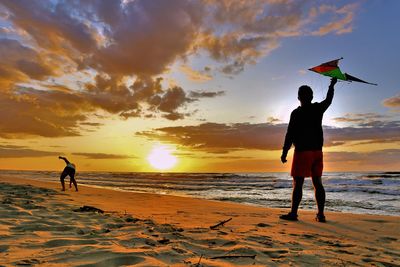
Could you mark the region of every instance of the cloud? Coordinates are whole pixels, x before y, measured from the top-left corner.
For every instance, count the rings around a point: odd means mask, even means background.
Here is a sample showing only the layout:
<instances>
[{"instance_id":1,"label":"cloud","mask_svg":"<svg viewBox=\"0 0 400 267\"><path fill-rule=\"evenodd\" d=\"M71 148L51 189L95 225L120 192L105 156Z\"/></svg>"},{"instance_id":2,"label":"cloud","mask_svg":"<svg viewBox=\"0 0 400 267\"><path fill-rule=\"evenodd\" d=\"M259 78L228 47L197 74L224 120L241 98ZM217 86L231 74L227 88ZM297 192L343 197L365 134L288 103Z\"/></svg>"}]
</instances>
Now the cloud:
<instances>
[{"instance_id":1,"label":"cloud","mask_svg":"<svg viewBox=\"0 0 400 267\"><path fill-rule=\"evenodd\" d=\"M400 111L400 94L397 95L390 98L385 99L382 103L385 107L393 108L396 111Z\"/></svg>"},{"instance_id":2,"label":"cloud","mask_svg":"<svg viewBox=\"0 0 400 267\"><path fill-rule=\"evenodd\" d=\"M316 25L322 34L346 32L352 20L357 6L353 4L341 6L327 6L315 7L302 1L244 1L236 2L216 0L191 1L173 0L168 2L161 0L148 1L144 0L128 1L103 1L91 0L82 2L74 1L22 1L3 1L2 5L7 13L7 19L17 31L25 32L24 39L54 58L60 57L74 63L78 69L92 69L112 75L128 75L151 76L161 74L178 59L184 59L199 51L206 51L213 59L226 63L223 71L232 73L241 69L247 64L252 64L259 58L278 47L281 37L308 34ZM335 30L324 29L333 27Z\"/></svg>"},{"instance_id":3,"label":"cloud","mask_svg":"<svg viewBox=\"0 0 400 267\"><path fill-rule=\"evenodd\" d=\"M104 32L105 38L109 40L109 44L101 47L93 57L89 58L88 63L94 68L103 70L108 73L121 74L157 75L165 71L167 67L171 64L178 58L186 55L191 48L200 28L201 18L203 11L203 7L199 1L128 1L118 4L114 4L114 15L111 23L106 26L111 29ZM95 5L91 4L90 7L98 11L108 4L97 1ZM103 12L97 12L92 15L102 20L106 16L111 17Z\"/></svg>"},{"instance_id":4,"label":"cloud","mask_svg":"<svg viewBox=\"0 0 400 267\"><path fill-rule=\"evenodd\" d=\"M363 169L363 166L378 166L375 170L382 169L386 169L382 166L393 165L391 166L398 164L398 160L400 157L400 149L386 149L384 150L379 150L371 152L348 152L344 151L334 152L328 152L324 153L324 159L326 162L337 163L345 163L348 165L353 165L358 166L359 169Z\"/></svg>"},{"instance_id":5,"label":"cloud","mask_svg":"<svg viewBox=\"0 0 400 267\"><path fill-rule=\"evenodd\" d=\"M275 124L276 123L281 122L281 120L272 116L271 116L267 118L267 122L271 124Z\"/></svg>"},{"instance_id":6,"label":"cloud","mask_svg":"<svg viewBox=\"0 0 400 267\"><path fill-rule=\"evenodd\" d=\"M88 159L127 159L136 158L135 156L127 155L114 154L98 153L80 153L76 152L71 154L78 156L82 156Z\"/></svg>"},{"instance_id":7,"label":"cloud","mask_svg":"<svg viewBox=\"0 0 400 267\"><path fill-rule=\"evenodd\" d=\"M322 34L349 32L357 7L350 5L319 8L301 1L273 1L269 0L255 1L200 0L196 1L172 0L101 1L97 0L77 1L55 1L5 0L0 3L2 21L5 25L0 32L0 54L2 58L0 69L0 108L6 119L0 121L0 137L21 137L33 135L52 137L79 135L83 123L99 110L120 115L123 120L132 117L150 118L157 116L172 120L181 119L194 113L189 108L193 100L180 85L165 86L161 77L171 70L174 64L188 61L193 57L207 55L217 63L213 70L233 76L279 47L281 40L290 36L307 35L316 31ZM185 67L181 70L193 79L205 80L210 77L208 66L198 73ZM67 83L61 86L54 81L59 78L68 79ZM197 97L212 96L206 93Z\"/></svg>"},{"instance_id":8,"label":"cloud","mask_svg":"<svg viewBox=\"0 0 400 267\"><path fill-rule=\"evenodd\" d=\"M71 136L78 136L79 132L77 131L78 123L87 119L84 114L94 109L87 101L78 95L65 93L57 91L43 91L25 88L11 93L4 93L0 92L0 114L2 114L2 118L0 122L0 137L9 138L23 137L37 135L48 137Z\"/></svg>"},{"instance_id":9,"label":"cloud","mask_svg":"<svg viewBox=\"0 0 400 267\"><path fill-rule=\"evenodd\" d=\"M165 90L161 89L161 79L155 80L151 79L143 80L138 79L129 87L122 85L118 85L111 79L97 77L95 83L87 85L87 90L81 92L53 90L40 90L21 87L8 92L0 92L0 110L2 117L0 124L0 137L9 138L18 138L37 135L47 137L76 136L80 135L80 126L95 125L88 121L88 115L99 109L104 110L112 114L118 114L123 118L149 116L142 109L141 105L145 104L149 111L159 113L164 117L171 120L181 119L189 113L178 112L180 108L184 108L186 104L191 103L194 99L189 98L182 88L176 86Z\"/></svg>"},{"instance_id":10,"label":"cloud","mask_svg":"<svg viewBox=\"0 0 400 267\"><path fill-rule=\"evenodd\" d=\"M162 141L169 142L196 149L204 150L208 152L217 153L225 153L232 151L243 149L279 149L282 145L284 132L287 126L282 124L276 125L267 123L261 124L249 124L243 123L231 124L205 123L195 126L183 126L159 128L152 131L139 132L137 135L146 137L150 139L156 139Z\"/></svg>"},{"instance_id":11,"label":"cloud","mask_svg":"<svg viewBox=\"0 0 400 267\"><path fill-rule=\"evenodd\" d=\"M358 4L349 4L342 7L338 8L334 6L323 5L319 7L318 11L323 14L329 12L333 13L337 17L333 21L326 24L322 26L317 30L311 33L314 35L322 36L331 33L340 34L338 35L352 32L353 28L352 23L354 19L354 14L358 7Z\"/></svg>"},{"instance_id":12,"label":"cloud","mask_svg":"<svg viewBox=\"0 0 400 267\"><path fill-rule=\"evenodd\" d=\"M81 125L95 127L99 127L103 125L103 123L89 122L83 122L79 124Z\"/></svg>"},{"instance_id":13,"label":"cloud","mask_svg":"<svg viewBox=\"0 0 400 267\"><path fill-rule=\"evenodd\" d=\"M278 150L282 148L285 134L287 128L287 124L282 124L262 123L258 124L240 123L231 124L211 123L206 123L194 126L182 126L158 128L150 131L137 132L136 135L145 137L149 139L172 143L193 149L214 153L228 153L232 151L247 149L272 150ZM396 142L400 141L399 131L400 121L392 121L390 122L382 122L371 125L360 127L345 127L339 128L324 126L325 138L325 146L336 146L345 144L351 141L364 142Z\"/></svg>"},{"instance_id":14,"label":"cloud","mask_svg":"<svg viewBox=\"0 0 400 267\"><path fill-rule=\"evenodd\" d=\"M389 121L391 122L374 121L376 122L364 124L362 127L347 127L339 128L329 127L325 127L325 145L331 146L351 141L356 141L361 142L365 141L377 143L396 142L400 141L400 137L398 134L400 126L400 121Z\"/></svg>"},{"instance_id":15,"label":"cloud","mask_svg":"<svg viewBox=\"0 0 400 267\"><path fill-rule=\"evenodd\" d=\"M198 90L200 91L190 91L190 92L189 96L193 98L212 98L225 95L226 92L224 91L214 91L216 92L210 91L202 91Z\"/></svg>"},{"instance_id":16,"label":"cloud","mask_svg":"<svg viewBox=\"0 0 400 267\"><path fill-rule=\"evenodd\" d=\"M0 40L0 56L2 59L2 63L0 69L0 83L2 86L1 90L7 89L8 85L16 81L20 82L32 79L40 80L55 74L44 58L35 50L27 46L22 45L19 41L11 39L4 38Z\"/></svg>"},{"instance_id":17,"label":"cloud","mask_svg":"<svg viewBox=\"0 0 400 267\"><path fill-rule=\"evenodd\" d=\"M334 118L335 121L345 123L350 126L341 128L329 127L326 130L329 134L326 139L326 143L329 144L333 142L360 141L356 143L359 144L385 143L399 141L400 139L396 132L398 132L400 127L400 121L392 120L391 116L374 113L348 113L341 117Z\"/></svg>"},{"instance_id":18,"label":"cloud","mask_svg":"<svg viewBox=\"0 0 400 267\"><path fill-rule=\"evenodd\" d=\"M160 98L160 102L158 104L158 109L163 112L172 113L187 102L191 102L194 101L186 97L186 93L184 91L181 87L173 87L168 89L164 95Z\"/></svg>"},{"instance_id":19,"label":"cloud","mask_svg":"<svg viewBox=\"0 0 400 267\"><path fill-rule=\"evenodd\" d=\"M387 149L385 150L379 150L371 152L348 152L344 151L334 152L324 152L324 169L328 171L376 171L380 170L385 171L391 170L398 171L398 159L400 156L400 149ZM287 171L284 165L280 165L280 160L278 155L275 159L260 158L250 159L227 159L219 161L215 160L208 162L206 171L214 170L218 171L225 170L229 172L236 171L236 172L257 171ZM292 160L290 156L288 160Z\"/></svg>"},{"instance_id":20,"label":"cloud","mask_svg":"<svg viewBox=\"0 0 400 267\"><path fill-rule=\"evenodd\" d=\"M31 149L23 146L5 145L0 145L0 158L21 158L42 157L55 156L60 154L57 152L46 151Z\"/></svg>"},{"instance_id":21,"label":"cloud","mask_svg":"<svg viewBox=\"0 0 400 267\"><path fill-rule=\"evenodd\" d=\"M245 156L227 155L209 155L211 154L204 155L200 155L195 153L183 152L174 152L173 154L178 157L184 158L203 159L225 159L223 160L230 159L248 159L255 158L250 156ZM225 153L220 153L223 154L229 153L227 152Z\"/></svg>"},{"instance_id":22,"label":"cloud","mask_svg":"<svg viewBox=\"0 0 400 267\"><path fill-rule=\"evenodd\" d=\"M346 113L341 117L337 117L333 119L333 120L337 122L348 123L357 126L370 126L374 124L378 124L383 123L391 118L389 116L375 113Z\"/></svg>"},{"instance_id":23,"label":"cloud","mask_svg":"<svg viewBox=\"0 0 400 267\"><path fill-rule=\"evenodd\" d=\"M186 65L181 65L179 69L184 73L185 73L189 80L197 82L203 82L208 81L212 79L212 76L208 74L193 70L193 69Z\"/></svg>"}]
</instances>

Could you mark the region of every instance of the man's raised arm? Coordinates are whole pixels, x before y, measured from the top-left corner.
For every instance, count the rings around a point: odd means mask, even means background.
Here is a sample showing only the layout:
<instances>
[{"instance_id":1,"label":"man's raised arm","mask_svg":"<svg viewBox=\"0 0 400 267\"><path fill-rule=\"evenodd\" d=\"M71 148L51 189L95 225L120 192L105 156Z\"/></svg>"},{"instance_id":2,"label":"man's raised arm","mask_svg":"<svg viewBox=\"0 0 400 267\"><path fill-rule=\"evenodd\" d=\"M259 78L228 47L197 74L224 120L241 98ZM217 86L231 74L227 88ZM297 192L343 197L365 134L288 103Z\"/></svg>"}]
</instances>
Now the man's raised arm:
<instances>
[{"instance_id":1,"label":"man's raised arm","mask_svg":"<svg viewBox=\"0 0 400 267\"><path fill-rule=\"evenodd\" d=\"M331 104L333 99L334 93L334 87L337 82L337 78L332 78L329 87L326 98L321 102L324 112Z\"/></svg>"},{"instance_id":2,"label":"man's raised arm","mask_svg":"<svg viewBox=\"0 0 400 267\"><path fill-rule=\"evenodd\" d=\"M59 159L63 159L67 165L68 164L70 163L67 159L67 158L60 156L59 155Z\"/></svg>"}]
</instances>

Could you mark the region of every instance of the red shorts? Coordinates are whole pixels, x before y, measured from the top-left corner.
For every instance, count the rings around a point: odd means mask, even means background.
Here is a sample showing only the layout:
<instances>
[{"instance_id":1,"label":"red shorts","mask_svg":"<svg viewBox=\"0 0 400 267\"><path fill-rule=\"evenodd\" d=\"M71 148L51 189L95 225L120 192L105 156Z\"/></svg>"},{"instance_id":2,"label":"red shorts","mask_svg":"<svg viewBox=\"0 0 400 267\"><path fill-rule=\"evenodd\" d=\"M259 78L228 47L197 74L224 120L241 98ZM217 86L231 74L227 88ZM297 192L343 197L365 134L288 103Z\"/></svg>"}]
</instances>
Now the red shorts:
<instances>
[{"instance_id":1,"label":"red shorts","mask_svg":"<svg viewBox=\"0 0 400 267\"><path fill-rule=\"evenodd\" d=\"M321 150L315 150L311 151L295 151L294 154L292 163L291 176L294 177L321 177L323 169L323 154Z\"/></svg>"}]
</instances>

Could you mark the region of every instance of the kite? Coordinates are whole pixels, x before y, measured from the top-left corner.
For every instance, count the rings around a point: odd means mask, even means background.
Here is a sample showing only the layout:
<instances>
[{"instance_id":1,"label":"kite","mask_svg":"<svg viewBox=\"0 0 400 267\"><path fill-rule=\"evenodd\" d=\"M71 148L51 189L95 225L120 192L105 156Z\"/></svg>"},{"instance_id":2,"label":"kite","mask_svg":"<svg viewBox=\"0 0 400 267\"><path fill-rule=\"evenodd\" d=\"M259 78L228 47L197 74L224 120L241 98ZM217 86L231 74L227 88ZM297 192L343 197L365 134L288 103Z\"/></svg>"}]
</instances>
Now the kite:
<instances>
[{"instance_id":1,"label":"kite","mask_svg":"<svg viewBox=\"0 0 400 267\"><path fill-rule=\"evenodd\" d=\"M331 77L346 81L353 82L359 82L374 85L378 85L373 83L367 82L365 81L350 75L346 73L342 73L342 72L338 66L338 61L344 58L339 58L339 59L333 60L309 69L311 71L313 71L322 75Z\"/></svg>"}]
</instances>

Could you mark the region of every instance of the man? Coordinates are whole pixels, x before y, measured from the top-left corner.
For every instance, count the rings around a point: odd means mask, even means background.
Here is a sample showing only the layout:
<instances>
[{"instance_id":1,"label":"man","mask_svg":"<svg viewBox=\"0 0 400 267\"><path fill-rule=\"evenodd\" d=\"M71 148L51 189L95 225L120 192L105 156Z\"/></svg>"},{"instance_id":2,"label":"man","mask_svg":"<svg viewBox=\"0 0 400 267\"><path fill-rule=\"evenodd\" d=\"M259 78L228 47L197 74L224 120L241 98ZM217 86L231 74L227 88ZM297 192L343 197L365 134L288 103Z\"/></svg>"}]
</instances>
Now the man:
<instances>
[{"instance_id":1,"label":"man","mask_svg":"<svg viewBox=\"0 0 400 267\"><path fill-rule=\"evenodd\" d=\"M334 94L334 86L337 82L337 78L332 78L326 98L322 102L311 103L313 96L313 90L308 86L304 85L299 88L298 93L298 99L302 105L292 111L286 135L281 158L282 163L286 162L287 154L293 143L295 148L291 171L291 175L293 178L293 187L291 211L287 214L279 216L281 219L297 221L297 216L298 207L301 201L302 195L302 189L305 177L312 177L312 181L314 188L318 211L315 219L319 222L326 222L324 213L325 199L325 192L321 179L323 168L323 155L322 151L323 141L323 136L322 123L323 115L332 102Z\"/></svg>"},{"instance_id":2,"label":"man","mask_svg":"<svg viewBox=\"0 0 400 267\"><path fill-rule=\"evenodd\" d=\"M69 162L67 158L59 156L59 160L60 159L64 160L67 165L64 169L60 177L60 179L62 187L62 191L65 191L65 185L64 181L65 177L69 175L70 177L70 189L71 187L71 182L73 183L76 191L78 191L77 183L74 177L76 169L75 164Z\"/></svg>"}]
</instances>

